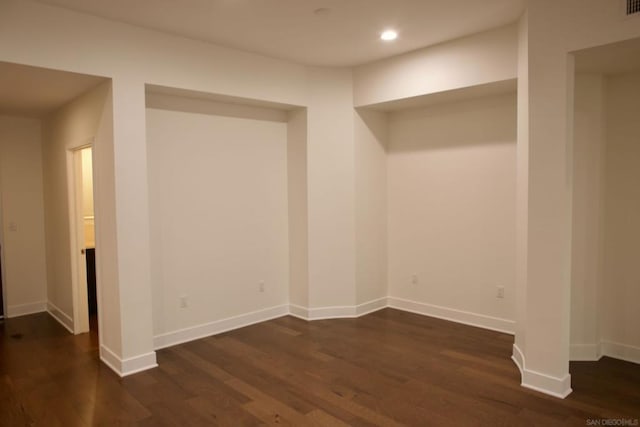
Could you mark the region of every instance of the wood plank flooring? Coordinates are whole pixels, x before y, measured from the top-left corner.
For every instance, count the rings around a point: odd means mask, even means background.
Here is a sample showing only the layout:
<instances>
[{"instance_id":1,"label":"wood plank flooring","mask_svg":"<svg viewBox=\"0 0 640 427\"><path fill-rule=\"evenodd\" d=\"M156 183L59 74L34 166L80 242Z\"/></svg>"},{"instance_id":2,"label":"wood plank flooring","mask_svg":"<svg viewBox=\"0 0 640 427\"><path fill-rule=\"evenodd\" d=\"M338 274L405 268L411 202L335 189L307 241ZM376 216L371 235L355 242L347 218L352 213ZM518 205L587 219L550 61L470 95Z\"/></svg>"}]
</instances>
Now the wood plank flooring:
<instances>
[{"instance_id":1,"label":"wood plank flooring","mask_svg":"<svg viewBox=\"0 0 640 427\"><path fill-rule=\"evenodd\" d=\"M215 425L238 426L271 425L324 426L449 426L590 425L604 418L635 420L640 419L640 365L604 358L600 361L571 363L574 393L563 401L520 387L518 370L510 359L512 336L390 309L386 309L357 319L306 322L289 316L157 352L159 368L121 379L99 361L96 334L72 336L45 313L8 320L0 325L0 426L40 425L44 426L125 425L155 426L174 425Z\"/></svg>"}]
</instances>

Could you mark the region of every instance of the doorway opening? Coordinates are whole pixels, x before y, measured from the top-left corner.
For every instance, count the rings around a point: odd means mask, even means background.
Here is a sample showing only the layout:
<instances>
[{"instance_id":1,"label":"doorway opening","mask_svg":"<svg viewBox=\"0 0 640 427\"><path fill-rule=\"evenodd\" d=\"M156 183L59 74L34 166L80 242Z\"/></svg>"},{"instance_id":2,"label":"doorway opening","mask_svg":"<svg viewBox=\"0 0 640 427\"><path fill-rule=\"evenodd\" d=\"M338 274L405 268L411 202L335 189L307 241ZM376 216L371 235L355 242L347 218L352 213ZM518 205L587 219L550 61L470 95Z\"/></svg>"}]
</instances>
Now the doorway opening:
<instances>
[{"instance_id":1,"label":"doorway opening","mask_svg":"<svg viewBox=\"0 0 640 427\"><path fill-rule=\"evenodd\" d=\"M0 78L0 208L0 252L2 259L1 271L5 321L3 327L14 325L28 325L30 321L13 321L18 317L46 313L71 334L91 333L82 339L102 360L105 349L103 338L113 328L118 335L118 323L112 321L119 313L109 304L103 304L105 294L109 301L115 291L110 281L102 288L102 277L111 275L117 266L114 262L115 257L113 205L112 195L109 191L114 174L109 155L113 149L113 116L111 80L107 78L0 61L0 76L11 76L10 80ZM51 323L47 316L39 315L34 321ZM39 328L25 327L23 334L39 332Z\"/></svg>"},{"instance_id":2,"label":"doorway opening","mask_svg":"<svg viewBox=\"0 0 640 427\"><path fill-rule=\"evenodd\" d=\"M74 289L74 316L77 320L73 328L76 334L90 331L97 332L98 324L97 318L98 312L96 284L96 253L95 230L94 190L93 181L93 150L91 144L70 150L70 160L69 165L71 190L70 207L72 231L72 262L74 269L73 285Z\"/></svg>"}]
</instances>

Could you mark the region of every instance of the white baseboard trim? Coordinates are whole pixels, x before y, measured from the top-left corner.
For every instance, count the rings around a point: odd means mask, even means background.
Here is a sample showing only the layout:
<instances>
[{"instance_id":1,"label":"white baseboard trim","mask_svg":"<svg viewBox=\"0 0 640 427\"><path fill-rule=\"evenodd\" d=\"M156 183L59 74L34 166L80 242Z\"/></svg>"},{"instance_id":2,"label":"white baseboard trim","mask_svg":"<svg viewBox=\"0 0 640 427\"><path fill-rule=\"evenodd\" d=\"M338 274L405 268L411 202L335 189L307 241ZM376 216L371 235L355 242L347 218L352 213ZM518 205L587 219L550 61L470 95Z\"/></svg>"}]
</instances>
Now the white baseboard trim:
<instances>
[{"instance_id":1,"label":"white baseboard trim","mask_svg":"<svg viewBox=\"0 0 640 427\"><path fill-rule=\"evenodd\" d=\"M570 351L570 361L598 361L604 356L639 364L640 364L640 347L607 341L601 341L600 343L594 344L571 344Z\"/></svg>"},{"instance_id":2,"label":"white baseboard trim","mask_svg":"<svg viewBox=\"0 0 640 427\"><path fill-rule=\"evenodd\" d=\"M601 345L597 344L571 344L570 349L570 361L598 361L602 356Z\"/></svg>"},{"instance_id":3,"label":"white baseboard trim","mask_svg":"<svg viewBox=\"0 0 640 427\"><path fill-rule=\"evenodd\" d=\"M514 344L513 349L512 359L520 371L522 380L521 386L559 398L564 398L572 392L570 374L562 378L555 377L528 369L526 367L524 356L518 346ZM640 363L640 348L623 344L603 341L598 344L572 344L570 348L570 360L575 361L596 361L600 360L602 356L606 356L634 363Z\"/></svg>"},{"instance_id":4,"label":"white baseboard trim","mask_svg":"<svg viewBox=\"0 0 640 427\"><path fill-rule=\"evenodd\" d=\"M125 359L122 359L104 345L101 345L100 350L100 359L120 377L124 377L130 375L153 368L157 367L156 354L152 352Z\"/></svg>"},{"instance_id":5,"label":"white baseboard trim","mask_svg":"<svg viewBox=\"0 0 640 427\"><path fill-rule=\"evenodd\" d=\"M40 301L38 302L15 305L10 305L5 308L7 308L6 317L11 318L27 315L39 313L47 311L47 301Z\"/></svg>"},{"instance_id":6,"label":"white baseboard trim","mask_svg":"<svg viewBox=\"0 0 640 427\"><path fill-rule=\"evenodd\" d=\"M128 358L122 360L121 364L122 368L122 375L123 377L154 368L158 366L156 359L156 355L155 351L148 353Z\"/></svg>"},{"instance_id":7,"label":"white baseboard trim","mask_svg":"<svg viewBox=\"0 0 640 427\"><path fill-rule=\"evenodd\" d=\"M64 327L72 334L74 334L74 324L73 319L56 306L56 305L49 301L47 304L47 312Z\"/></svg>"},{"instance_id":8,"label":"white baseboard trim","mask_svg":"<svg viewBox=\"0 0 640 427\"><path fill-rule=\"evenodd\" d=\"M420 302L394 297L388 297L388 307L419 314L482 328L509 334L514 335L515 326L515 322L507 319L498 318L479 314Z\"/></svg>"},{"instance_id":9,"label":"white baseboard trim","mask_svg":"<svg viewBox=\"0 0 640 427\"><path fill-rule=\"evenodd\" d=\"M308 321L334 319L355 318L383 309L387 307L387 297L376 299L354 306L335 306L310 308L301 306L294 304L289 304L289 314L295 317Z\"/></svg>"},{"instance_id":10,"label":"white baseboard trim","mask_svg":"<svg viewBox=\"0 0 640 427\"><path fill-rule=\"evenodd\" d=\"M113 352L109 349L101 344L99 353L101 361L107 365L111 369L119 376L122 377L121 364L121 359Z\"/></svg>"},{"instance_id":11,"label":"white baseboard trim","mask_svg":"<svg viewBox=\"0 0 640 427\"><path fill-rule=\"evenodd\" d=\"M513 347L512 359L519 370L521 374L521 386L529 389L559 398L564 399L572 392L571 385L571 378L569 373L562 378L559 378L531 370L527 369L524 354L515 343Z\"/></svg>"},{"instance_id":12,"label":"white baseboard trim","mask_svg":"<svg viewBox=\"0 0 640 427\"><path fill-rule=\"evenodd\" d=\"M530 389L562 399L566 398L572 392L571 385L571 378L570 374L566 374L563 378L558 378L534 371L530 370L524 369L522 377L522 386Z\"/></svg>"},{"instance_id":13,"label":"white baseboard trim","mask_svg":"<svg viewBox=\"0 0 640 427\"><path fill-rule=\"evenodd\" d=\"M634 363L640 364L640 347L633 346L624 344L607 341L602 341L601 343L602 355L626 361Z\"/></svg>"},{"instance_id":14,"label":"white baseboard trim","mask_svg":"<svg viewBox=\"0 0 640 427\"><path fill-rule=\"evenodd\" d=\"M353 318L357 317L356 310L356 306L328 306L330 307L307 308L308 316L306 320L326 320L330 319Z\"/></svg>"},{"instance_id":15,"label":"white baseboard trim","mask_svg":"<svg viewBox=\"0 0 640 427\"><path fill-rule=\"evenodd\" d=\"M352 306L306 307L295 304L281 305L211 322L157 335L153 339L155 351L164 348L210 336L288 315L307 321L335 319L356 318L389 307L418 314L434 317L509 334L513 334L514 322L507 320L406 300L390 297L383 297Z\"/></svg>"},{"instance_id":16,"label":"white baseboard trim","mask_svg":"<svg viewBox=\"0 0 640 427\"><path fill-rule=\"evenodd\" d=\"M520 372L522 378L525 364L524 355L517 345L513 343L512 352L512 356L511 358L516 365Z\"/></svg>"},{"instance_id":17,"label":"white baseboard trim","mask_svg":"<svg viewBox=\"0 0 640 427\"><path fill-rule=\"evenodd\" d=\"M289 305L281 305L248 313L203 324L154 336L154 349L159 349L214 335L280 317L290 314Z\"/></svg>"},{"instance_id":18,"label":"white baseboard trim","mask_svg":"<svg viewBox=\"0 0 640 427\"><path fill-rule=\"evenodd\" d=\"M289 315L304 320L309 320L309 312L308 308L294 304L289 304Z\"/></svg>"},{"instance_id":19,"label":"white baseboard trim","mask_svg":"<svg viewBox=\"0 0 640 427\"><path fill-rule=\"evenodd\" d=\"M356 307L356 314L358 317L375 312L388 307L388 297L384 297L378 299L366 302L357 306Z\"/></svg>"}]
</instances>

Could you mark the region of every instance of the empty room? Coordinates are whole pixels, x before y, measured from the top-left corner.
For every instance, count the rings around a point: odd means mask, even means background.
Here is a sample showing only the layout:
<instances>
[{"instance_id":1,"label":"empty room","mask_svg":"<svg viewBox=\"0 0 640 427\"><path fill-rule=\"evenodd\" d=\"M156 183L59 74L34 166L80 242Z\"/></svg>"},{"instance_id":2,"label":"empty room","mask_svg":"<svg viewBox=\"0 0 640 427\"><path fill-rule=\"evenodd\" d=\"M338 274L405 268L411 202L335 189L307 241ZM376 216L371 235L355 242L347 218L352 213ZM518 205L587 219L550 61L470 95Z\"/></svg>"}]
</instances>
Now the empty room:
<instances>
[{"instance_id":1,"label":"empty room","mask_svg":"<svg viewBox=\"0 0 640 427\"><path fill-rule=\"evenodd\" d=\"M442 0L198 0L172 1L0 0L0 425L182 425L415 426L438 425L639 425L640 415L640 119L640 0L500 0L449 2Z\"/></svg>"}]
</instances>

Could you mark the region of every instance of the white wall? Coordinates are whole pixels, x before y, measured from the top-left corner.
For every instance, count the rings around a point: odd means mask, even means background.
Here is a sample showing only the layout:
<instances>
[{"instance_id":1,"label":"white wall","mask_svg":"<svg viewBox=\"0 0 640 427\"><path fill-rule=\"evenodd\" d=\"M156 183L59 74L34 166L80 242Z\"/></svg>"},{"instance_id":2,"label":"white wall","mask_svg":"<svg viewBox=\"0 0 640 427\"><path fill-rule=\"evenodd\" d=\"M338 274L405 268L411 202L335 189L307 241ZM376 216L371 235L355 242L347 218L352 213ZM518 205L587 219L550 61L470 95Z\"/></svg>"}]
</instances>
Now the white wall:
<instances>
[{"instance_id":1,"label":"white wall","mask_svg":"<svg viewBox=\"0 0 640 427\"><path fill-rule=\"evenodd\" d=\"M43 204L42 148L41 121L36 119L0 116L0 186L2 227L4 260L3 271L5 282L7 317L11 317L46 310L46 289L47 285Z\"/></svg>"},{"instance_id":2,"label":"white wall","mask_svg":"<svg viewBox=\"0 0 640 427\"><path fill-rule=\"evenodd\" d=\"M638 191L640 155L637 142L640 128L633 112L638 109L638 97L640 93L640 73L607 76L600 74L577 74L575 90L573 220L571 319L571 360L597 360L603 355L620 358L640 363L640 335L635 327L640 320L635 303L640 297L640 272L635 255L639 251L640 225L636 214L640 206L640 195Z\"/></svg>"},{"instance_id":3,"label":"white wall","mask_svg":"<svg viewBox=\"0 0 640 427\"><path fill-rule=\"evenodd\" d=\"M72 271L69 208L69 184L67 166L69 150L92 143L99 126L109 87L105 84L85 94L48 116L44 121L43 164L44 186L44 205L47 242L47 251L48 301L66 317L73 319Z\"/></svg>"},{"instance_id":4,"label":"white wall","mask_svg":"<svg viewBox=\"0 0 640 427\"><path fill-rule=\"evenodd\" d=\"M74 328L73 292L71 279L73 273L71 255L67 161L68 150L93 141L95 189L94 210L96 216L95 231L97 249L96 260L96 270L100 340L100 354L118 354L122 351L121 320L121 304L117 273L118 259L115 205L104 202L114 197L115 180L113 134L113 107L111 83L105 82L53 113L43 121L43 166L45 205L44 203L47 256L47 275L48 279L47 296L50 312L70 329ZM144 337L139 337L137 341L144 342Z\"/></svg>"},{"instance_id":5,"label":"white wall","mask_svg":"<svg viewBox=\"0 0 640 427\"><path fill-rule=\"evenodd\" d=\"M104 106L97 125L93 147L94 161L92 165L94 177L94 212L96 217L94 222L96 242L96 272L98 299L98 314L101 357L105 360L107 354L112 355L122 354L123 344L121 312L122 314L121 293L119 285L118 269L119 261L116 205L108 202L115 200L116 182L114 143L114 106L112 89L110 82L105 82L102 86L95 89L93 95L97 98L93 102L101 103L100 97L104 95ZM151 336L138 336L138 341L144 345L148 339L151 344ZM111 357L109 363L113 364L118 360Z\"/></svg>"},{"instance_id":6,"label":"white wall","mask_svg":"<svg viewBox=\"0 0 640 427\"><path fill-rule=\"evenodd\" d=\"M289 265L287 155L287 123L148 108L147 113L147 140L150 206L151 270L153 304L154 336L158 336L259 310L289 304ZM188 298L186 309L179 306L182 295ZM264 284L264 293L259 290L260 282Z\"/></svg>"},{"instance_id":7,"label":"white wall","mask_svg":"<svg viewBox=\"0 0 640 427\"><path fill-rule=\"evenodd\" d=\"M271 101L302 105L306 99L306 70L304 66L284 61L138 27L33 1L3 0L0 6L0 58L5 61L103 76L139 84L142 91L144 83Z\"/></svg>"},{"instance_id":8,"label":"white wall","mask_svg":"<svg viewBox=\"0 0 640 427\"><path fill-rule=\"evenodd\" d=\"M604 281L601 292L603 353L640 363L640 311L637 306L640 299L640 264L637 259L640 252L640 122L637 114L640 109L640 72L608 77L606 87L606 154L604 259L605 263Z\"/></svg>"},{"instance_id":9,"label":"white wall","mask_svg":"<svg viewBox=\"0 0 640 427\"><path fill-rule=\"evenodd\" d=\"M145 119L145 83L306 106L307 96L307 69L300 65L144 29L31 1L9 0L0 3L0 60L22 64L111 77L113 84L110 96L112 106L104 118L113 121L112 129L102 128L105 137L112 137L99 157L105 162L101 165L93 165L105 175L100 184L105 186L96 199L96 210L100 205L109 216L103 215L103 242L108 241L109 250L103 250L96 255L106 283L110 283L109 307L119 311L117 318L108 321L114 335L103 356L119 373L127 373L154 365L148 231L149 225L147 189ZM96 224L96 233L100 234L100 224Z\"/></svg>"},{"instance_id":10,"label":"white wall","mask_svg":"<svg viewBox=\"0 0 640 427\"><path fill-rule=\"evenodd\" d=\"M391 114L389 125L388 190L389 296L500 319L492 324L497 328L513 330L515 269L516 125L516 98L512 94L441 105ZM496 298L498 285L505 287L505 299ZM417 275L417 284L412 278Z\"/></svg>"},{"instance_id":11,"label":"white wall","mask_svg":"<svg viewBox=\"0 0 640 427\"><path fill-rule=\"evenodd\" d=\"M307 150L309 275L309 308L339 306L354 306L356 297L355 274L355 172L354 123L352 94L353 83L351 70L314 68L308 71L309 93L307 115Z\"/></svg>"},{"instance_id":12,"label":"white wall","mask_svg":"<svg viewBox=\"0 0 640 427\"><path fill-rule=\"evenodd\" d=\"M307 185L308 307L353 306L356 301L356 195L356 149L354 141L353 80L351 70L313 68L131 26L31 1L5 0L0 5L0 60L30 65L112 77L112 109L113 129L102 128L106 137L112 131L112 142L104 146L100 165L94 165L105 174L104 187L95 200L111 216L103 216L104 234L101 241L109 240L109 251L102 250L97 257L110 286L109 298L114 299L120 315L113 321L115 337L110 345L110 361L128 371L154 365L150 273L149 226L144 87L149 84L301 106L307 108ZM442 53L438 58L450 58L442 64L462 64L458 69L462 77L474 74L476 70L498 70L494 79L483 72L482 80L503 80L505 73L514 78L514 41L503 35L510 31L502 29L502 36L480 35L480 46L486 41L495 48L495 55L474 54L462 40L463 55ZM385 74L397 82L405 79L398 68ZM437 91L451 88L438 87L439 78L436 74L428 86ZM387 98L400 98L408 94L391 90L385 92ZM473 83L463 78L458 80L459 86ZM98 241L101 227L97 224Z\"/></svg>"},{"instance_id":13,"label":"white wall","mask_svg":"<svg viewBox=\"0 0 640 427\"><path fill-rule=\"evenodd\" d=\"M308 256L308 226L307 171L307 109L300 108L290 112L287 119L287 160L289 239L289 303L305 308L309 306L309 296L308 287L309 283Z\"/></svg>"},{"instance_id":14,"label":"white wall","mask_svg":"<svg viewBox=\"0 0 640 427\"><path fill-rule=\"evenodd\" d=\"M526 280L518 280L518 293L526 299L519 307L519 331L514 348L514 356L522 372L522 385L562 398L571 392L571 379L569 374L570 324L572 181L573 85L574 73L573 58L569 52L640 36L639 18L625 18L618 1L605 2L598 0L567 0L562 2L546 0L529 2L526 17L526 32L521 51L526 52L527 60L520 63L525 69L518 72L527 78L519 93L528 108L520 117L525 122L521 125L524 148L519 154L519 164L526 164L526 196L519 197L519 217L526 213L527 233L520 235L520 244L526 245L526 251L518 251L519 273L526 275Z\"/></svg>"},{"instance_id":15,"label":"white wall","mask_svg":"<svg viewBox=\"0 0 640 427\"><path fill-rule=\"evenodd\" d=\"M605 116L604 112L605 78L600 74L577 74L575 82L574 123L573 210L571 314L571 360L596 360L599 356L598 348L600 341L600 298L598 294L603 278L603 238L605 159Z\"/></svg>"},{"instance_id":16,"label":"white wall","mask_svg":"<svg viewBox=\"0 0 640 427\"><path fill-rule=\"evenodd\" d=\"M528 270L528 201L529 149L529 106L528 75L529 71L528 62L528 12L525 12L518 22L517 89L517 133L516 162L517 166L516 191L516 275L515 298L516 302L514 347L513 356L515 363L520 367L524 366L524 352L526 348L526 301Z\"/></svg>"},{"instance_id":17,"label":"white wall","mask_svg":"<svg viewBox=\"0 0 640 427\"><path fill-rule=\"evenodd\" d=\"M405 54L354 68L354 106L362 106L485 84L506 80L515 79L517 72L517 29L514 24L421 49Z\"/></svg>"},{"instance_id":18,"label":"white wall","mask_svg":"<svg viewBox=\"0 0 640 427\"><path fill-rule=\"evenodd\" d=\"M356 305L364 304L387 296L387 160L388 118L386 113L366 110L358 110L354 112L355 126L355 156L356 258Z\"/></svg>"},{"instance_id":19,"label":"white wall","mask_svg":"<svg viewBox=\"0 0 640 427\"><path fill-rule=\"evenodd\" d=\"M351 91L356 87L357 106L418 95L424 92L452 89L436 85L449 80L440 73L428 78L423 66L405 68L405 58L372 66L371 80L357 72L353 82L349 70L308 69L299 65L146 30L30 1L6 0L0 3L0 60L113 77L113 136L110 189L101 204L112 212L114 255L101 261L116 290L111 296L120 302L122 323L113 328L121 337L122 348L114 348L117 356L136 369L153 364L150 283L144 91L144 83L286 103L308 107L309 293L310 305L354 304L355 298L355 169ZM521 365L524 384L562 397L571 391L568 372L571 265L571 150L572 110L570 106L573 71L568 53L575 50L640 36L639 20L621 18L618 2L595 0L538 1L529 2L525 62L527 82L521 85L521 103L528 105L520 127L528 142L519 161L526 166L526 196L519 198L519 212L526 212L526 251L519 251L521 270L526 277L519 290L525 299L518 315L527 338ZM477 73L481 80L503 80L506 73L513 79L515 70L515 39L497 37L495 56L464 48L468 55L458 56L455 48L446 64L462 64L456 71L464 74L460 84L478 84ZM496 75L483 76L494 61L498 65ZM359 99L361 93L373 93L376 98Z\"/></svg>"}]
</instances>

